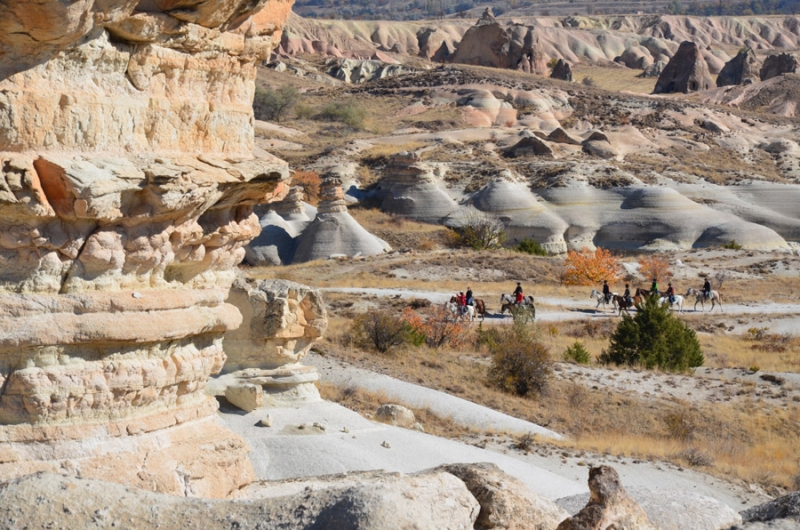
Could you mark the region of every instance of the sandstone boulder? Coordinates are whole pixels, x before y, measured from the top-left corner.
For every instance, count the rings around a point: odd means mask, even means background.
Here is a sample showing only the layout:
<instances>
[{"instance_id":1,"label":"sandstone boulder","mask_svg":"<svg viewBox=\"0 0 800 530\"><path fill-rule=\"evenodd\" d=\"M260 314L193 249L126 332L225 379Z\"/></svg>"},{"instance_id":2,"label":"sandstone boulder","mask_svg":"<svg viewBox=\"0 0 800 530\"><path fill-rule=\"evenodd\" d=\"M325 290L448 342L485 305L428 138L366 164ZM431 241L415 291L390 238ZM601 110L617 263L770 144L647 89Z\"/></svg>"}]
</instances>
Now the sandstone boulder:
<instances>
[{"instance_id":1,"label":"sandstone boulder","mask_svg":"<svg viewBox=\"0 0 800 530\"><path fill-rule=\"evenodd\" d=\"M410 71L407 67L399 64L390 64L377 60L361 60L340 58L329 60L327 64L327 74L348 84L360 84L375 80L401 75Z\"/></svg>"},{"instance_id":2,"label":"sandstone boulder","mask_svg":"<svg viewBox=\"0 0 800 530\"><path fill-rule=\"evenodd\" d=\"M739 52L736 56L725 64L718 76L716 82L717 87L748 84L759 81L760 77L759 71L761 64L752 48L748 47Z\"/></svg>"},{"instance_id":3,"label":"sandstone boulder","mask_svg":"<svg viewBox=\"0 0 800 530\"><path fill-rule=\"evenodd\" d=\"M568 517L568 513L551 501L537 494L516 478L500 470L495 464L484 463L474 464L452 464L440 466L437 470L445 471L461 479L480 504L480 512L475 523L475 529L520 530L551 530L557 527L559 523Z\"/></svg>"},{"instance_id":4,"label":"sandstone boulder","mask_svg":"<svg viewBox=\"0 0 800 530\"><path fill-rule=\"evenodd\" d=\"M479 511L479 504L459 479L444 471L430 471L412 475L370 472L303 480L256 484L238 493L239 500L214 501L184 498L152 493L97 480L70 478L53 474L39 474L12 481L0 487L0 519L11 528L201 528L205 530L228 530L232 528L279 528L287 530L309 530L321 528L345 528L369 530L390 530L400 528L415 528L421 530L462 530L472 528Z\"/></svg>"},{"instance_id":5,"label":"sandstone boulder","mask_svg":"<svg viewBox=\"0 0 800 530\"><path fill-rule=\"evenodd\" d=\"M740 513L744 523L766 523L783 520L788 522L792 521L800 525L800 492L793 492L779 498L748 509Z\"/></svg>"},{"instance_id":6,"label":"sandstone boulder","mask_svg":"<svg viewBox=\"0 0 800 530\"><path fill-rule=\"evenodd\" d=\"M280 199L286 190L288 164L267 154L254 158L252 101L257 62L271 54L291 8L291 0L233 0L138 2L125 0L65 2L60 1L0 3L0 233L9 235L0 239L0 379L3 389L0 404L0 480L38 471L63 471L87 477L104 477L145 488L182 495L226 496L253 478L245 441L217 424L216 401L202 392L211 375L220 371L224 362L222 335L240 324L241 314L224 300L247 244L259 231L254 205Z\"/></svg>"},{"instance_id":7,"label":"sandstone boulder","mask_svg":"<svg viewBox=\"0 0 800 530\"><path fill-rule=\"evenodd\" d=\"M306 355L314 341L321 337L327 327L327 315L319 292L306 286L283 280L255 280L239 277L232 287L229 301L239 308L243 316L243 323L237 330L228 332L225 336L224 344L227 360L224 369L225 381L235 389L243 385L256 385L269 396L271 402L305 401L318 399L319 395L314 384L319 378L315 368L299 365L300 360ZM243 403L256 403L244 391L232 390L243 396ZM225 391L226 397L236 405L248 411L248 406L241 406L228 396L229 392Z\"/></svg>"},{"instance_id":8,"label":"sandstone boulder","mask_svg":"<svg viewBox=\"0 0 800 530\"><path fill-rule=\"evenodd\" d=\"M379 407L375 414L374 419L379 422L406 428L410 428L414 426L416 422L414 412L403 406L395 404L384 404Z\"/></svg>"},{"instance_id":9,"label":"sandstone boulder","mask_svg":"<svg viewBox=\"0 0 800 530\"><path fill-rule=\"evenodd\" d=\"M707 64L695 42L685 41L680 44L678 49L660 75L654 89L655 94L680 92L685 93L712 89L713 83Z\"/></svg>"},{"instance_id":10,"label":"sandstone boulder","mask_svg":"<svg viewBox=\"0 0 800 530\"><path fill-rule=\"evenodd\" d=\"M788 53L782 53L771 55L765 59L759 73L761 81L765 81L774 77L787 73L797 73L800 62L796 55Z\"/></svg>"},{"instance_id":11,"label":"sandstone boulder","mask_svg":"<svg viewBox=\"0 0 800 530\"><path fill-rule=\"evenodd\" d=\"M416 153L403 152L391 157L387 166L385 175L379 182L375 190L375 195L381 202L380 210L427 222L439 222L458 209L457 204L443 188L442 180L445 168L424 163Z\"/></svg>"},{"instance_id":12,"label":"sandstone boulder","mask_svg":"<svg viewBox=\"0 0 800 530\"><path fill-rule=\"evenodd\" d=\"M582 140L568 133L561 127L558 127L549 133L545 139L551 142L558 143L573 145L581 145Z\"/></svg>"},{"instance_id":13,"label":"sandstone boulder","mask_svg":"<svg viewBox=\"0 0 800 530\"><path fill-rule=\"evenodd\" d=\"M554 66L550 76L551 79L556 79L571 82L573 81L573 76L572 71L570 66L567 62L562 59L558 59L558 60Z\"/></svg>"},{"instance_id":14,"label":"sandstone boulder","mask_svg":"<svg viewBox=\"0 0 800 530\"><path fill-rule=\"evenodd\" d=\"M646 514L626 493L615 470L608 466L591 467L589 474L590 498L588 504L574 516L565 520L558 526L556 530L658 530L655 526L651 523Z\"/></svg>"},{"instance_id":15,"label":"sandstone boulder","mask_svg":"<svg viewBox=\"0 0 800 530\"><path fill-rule=\"evenodd\" d=\"M523 137L520 141L504 150L505 156L514 158L526 156L533 156L549 158L553 158L554 154L553 149L543 140L536 136Z\"/></svg>"}]
</instances>

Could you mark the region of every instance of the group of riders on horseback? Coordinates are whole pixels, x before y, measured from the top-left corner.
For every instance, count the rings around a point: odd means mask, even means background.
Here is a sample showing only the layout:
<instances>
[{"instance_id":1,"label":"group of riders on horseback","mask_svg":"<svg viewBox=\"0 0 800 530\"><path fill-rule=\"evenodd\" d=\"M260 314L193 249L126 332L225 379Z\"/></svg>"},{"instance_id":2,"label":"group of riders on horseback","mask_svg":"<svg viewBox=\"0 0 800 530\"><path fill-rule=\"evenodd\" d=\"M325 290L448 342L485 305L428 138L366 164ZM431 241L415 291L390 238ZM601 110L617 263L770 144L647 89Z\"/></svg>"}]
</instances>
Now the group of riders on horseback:
<instances>
[{"instance_id":1,"label":"group of riders on horseback","mask_svg":"<svg viewBox=\"0 0 800 530\"><path fill-rule=\"evenodd\" d=\"M483 300L474 298L472 289L469 285L466 292L460 292L451 298L449 303L452 310L457 311L460 316L468 316L472 317L476 314L485 318L486 310ZM502 295L501 300L502 307L501 314L507 310L512 310L516 307L533 307L533 297L524 295L521 282L517 282L516 287L511 296L506 295Z\"/></svg>"},{"instance_id":2,"label":"group of riders on horseback","mask_svg":"<svg viewBox=\"0 0 800 530\"><path fill-rule=\"evenodd\" d=\"M677 295L671 282L669 282L667 290L662 293L659 289L657 278L653 278L650 291L638 288L632 296L629 284L625 284L625 290L621 298L611 291L606 279L603 283L602 294L605 304L614 303L622 311L634 306L645 296L660 298L661 303L667 303L671 306L677 303L682 312L683 296ZM710 281L706 278L703 285L702 291L698 292L691 287L687 293L687 296L691 294L698 294L697 300L702 301L703 299L712 300L712 309L713 303L719 296L712 291Z\"/></svg>"}]
</instances>

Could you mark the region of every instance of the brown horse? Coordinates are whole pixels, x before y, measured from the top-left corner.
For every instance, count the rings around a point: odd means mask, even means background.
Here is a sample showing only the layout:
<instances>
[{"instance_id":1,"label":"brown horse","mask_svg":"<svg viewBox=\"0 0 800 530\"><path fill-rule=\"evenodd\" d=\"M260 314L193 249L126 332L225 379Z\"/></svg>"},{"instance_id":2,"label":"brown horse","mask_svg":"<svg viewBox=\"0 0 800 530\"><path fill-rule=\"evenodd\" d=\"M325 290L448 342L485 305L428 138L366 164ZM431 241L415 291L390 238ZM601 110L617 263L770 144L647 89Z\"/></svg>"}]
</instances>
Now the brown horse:
<instances>
[{"instance_id":1,"label":"brown horse","mask_svg":"<svg viewBox=\"0 0 800 530\"><path fill-rule=\"evenodd\" d=\"M477 315L481 316L481 320L485 320L486 312L486 307L484 301L481 299L473 298L473 301Z\"/></svg>"},{"instance_id":2,"label":"brown horse","mask_svg":"<svg viewBox=\"0 0 800 530\"><path fill-rule=\"evenodd\" d=\"M619 315L621 316L623 309L629 316L630 314L628 310L631 307L638 306L642 302L642 298L640 294L638 294L639 290L637 288L637 293L632 299L632 303L628 303L624 296L614 295L613 299L617 305L619 309Z\"/></svg>"}]
</instances>

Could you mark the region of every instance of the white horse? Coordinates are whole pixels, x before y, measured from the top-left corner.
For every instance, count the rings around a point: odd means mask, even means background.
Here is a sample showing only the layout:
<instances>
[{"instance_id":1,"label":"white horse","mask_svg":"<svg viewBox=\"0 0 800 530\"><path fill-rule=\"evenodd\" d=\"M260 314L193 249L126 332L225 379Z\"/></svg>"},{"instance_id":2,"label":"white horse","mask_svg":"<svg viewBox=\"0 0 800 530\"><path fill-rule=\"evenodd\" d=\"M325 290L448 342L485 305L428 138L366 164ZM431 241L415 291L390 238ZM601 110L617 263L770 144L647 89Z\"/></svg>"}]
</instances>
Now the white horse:
<instances>
[{"instance_id":1,"label":"white horse","mask_svg":"<svg viewBox=\"0 0 800 530\"><path fill-rule=\"evenodd\" d=\"M596 312L601 304L604 306L604 310L605 312L609 303L612 307L612 312L616 311L616 302L614 298L618 293L611 293L610 301L607 301L605 295L601 292L595 289L591 290L590 299L597 299L597 305L595 310Z\"/></svg>"},{"instance_id":2,"label":"white horse","mask_svg":"<svg viewBox=\"0 0 800 530\"><path fill-rule=\"evenodd\" d=\"M464 306L464 311L462 314L459 307L456 303L448 302L444 305L458 318L463 319L468 319L469 322L473 322L475 318L475 307L470 305Z\"/></svg>"},{"instance_id":3,"label":"white horse","mask_svg":"<svg viewBox=\"0 0 800 530\"><path fill-rule=\"evenodd\" d=\"M658 301L660 305L669 304L670 309L674 310L674 306L677 305L679 312L683 313L682 312L682 308L684 300L684 297L680 295L674 295L674 303L669 303L669 297L666 296L660 297Z\"/></svg>"},{"instance_id":4,"label":"white horse","mask_svg":"<svg viewBox=\"0 0 800 530\"><path fill-rule=\"evenodd\" d=\"M721 297L718 291L713 290L709 292L711 297L707 298L702 290L695 289L690 287L687 291L686 297L692 296L696 296L696 301L694 306L694 310L696 311L696 307L699 302L701 305L701 310L704 311L704 302L710 298L712 305L711 312L717 304L720 306L720 310L724 312L721 302Z\"/></svg>"}]
</instances>

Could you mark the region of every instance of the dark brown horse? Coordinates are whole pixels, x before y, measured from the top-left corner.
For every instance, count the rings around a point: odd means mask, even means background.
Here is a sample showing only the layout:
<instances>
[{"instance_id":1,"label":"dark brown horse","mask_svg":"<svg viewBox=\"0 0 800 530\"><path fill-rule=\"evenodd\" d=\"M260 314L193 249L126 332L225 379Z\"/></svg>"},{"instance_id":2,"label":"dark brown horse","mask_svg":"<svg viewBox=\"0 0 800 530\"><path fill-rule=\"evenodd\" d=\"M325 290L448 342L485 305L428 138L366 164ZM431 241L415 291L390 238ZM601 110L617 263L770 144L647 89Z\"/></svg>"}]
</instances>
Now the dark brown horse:
<instances>
[{"instance_id":1,"label":"dark brown horse","mask_svg":"<svg viewBox=\"0 0 800 530\"><path fill-rule=\"evenodd\" d=\"M639 293L640 289L637 289L637 293L632 299L631 303L627 302L624 296L614 295L613 298L619 310L620 317L623 310L630 316L628 309L632 307L637 306L642 302L642 297Z\"/></svg>"},{"instance_id":2,"label":"dark brown horse","mask_svg":"<svg viewBox=\"0 0 800 530\"><path fill-rule=\"evenodd\" d=\"M486 312L486 307L484 301L481 299L473 298L473 301L477 315L481 316L481 320L485 320Z\"/></svg>"}]
</instances>

